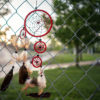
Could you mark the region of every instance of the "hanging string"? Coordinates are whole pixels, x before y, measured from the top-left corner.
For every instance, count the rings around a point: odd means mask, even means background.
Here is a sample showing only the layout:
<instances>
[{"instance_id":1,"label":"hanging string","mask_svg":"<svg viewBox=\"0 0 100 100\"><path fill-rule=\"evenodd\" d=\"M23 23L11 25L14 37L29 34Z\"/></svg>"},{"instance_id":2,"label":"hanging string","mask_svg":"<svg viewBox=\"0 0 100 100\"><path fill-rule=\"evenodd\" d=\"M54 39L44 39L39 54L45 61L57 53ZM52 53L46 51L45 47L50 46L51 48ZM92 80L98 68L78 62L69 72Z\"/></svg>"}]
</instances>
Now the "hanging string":
<instances>
[{"instance_id":1,"label":"hanging string","mask_svg":"<svg viewBox=\"0 0 100 100\"><path fill-rule=\"evenodd\" d=\"M36 5L35 9L37 9L37 0L36 1ZM41 38L40 36L39 41Z\"/></svg>"},{"instance_id":2,"label":"hanging string","mask_svg":"<svg viewBox=\"0 0 100 100\"><path fill-rule=\"evenodd\" d=\"M37 0L36 1L36 5L35 9L37 9Z\"/></svg>"}]
</instances>

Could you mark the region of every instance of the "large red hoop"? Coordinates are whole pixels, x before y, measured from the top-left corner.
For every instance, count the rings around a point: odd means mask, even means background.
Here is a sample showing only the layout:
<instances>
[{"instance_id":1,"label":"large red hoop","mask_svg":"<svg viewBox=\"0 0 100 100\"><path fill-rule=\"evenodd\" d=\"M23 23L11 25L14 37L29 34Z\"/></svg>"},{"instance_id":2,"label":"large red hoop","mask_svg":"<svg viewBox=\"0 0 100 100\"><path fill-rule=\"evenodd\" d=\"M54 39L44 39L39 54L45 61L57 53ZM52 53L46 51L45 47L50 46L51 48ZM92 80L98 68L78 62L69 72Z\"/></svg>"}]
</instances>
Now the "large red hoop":
<instances>
[{"instance_id":1,"label":"large red hoop","mask_svg":"<svg viewBox=\"0 0 100 100\"><path fill-rule=\"evenodd\" d=\"M34 56L32 59L32 63L33 67L37 68L42 66L42 59L38 56Z\"/></svg>"},{"instance_id":2,"label":"large red hoop","mask_svg":"<svg viewBox=\"0 0 100 100\"><path fill-rule=\"evenodd\" d=\"M44 53L45 52L47 48L46 43L42 41L39 41L35 43L34 46L34 50L38 53Z\"/></svg>"},{"instance_id":3,"label":"large red hoop","mask_svg":"<svg viewBox=\"0 0 100 100\"><path fill-rule=\"evenodd\" d=\"M34 37L41 37L47 35L51 30L53 25L53 21L51 16L50 16L48 12L47 12L43 10L37 9L35 10L34 10L27 14L27 15L24 21L25 32L26 32L30 35ZM41 35L35 36L37 35L34 35L28 31L26 23L28 16L37 11L39 11L43 12L48 15L50 20L50 25L51 23L50 27L47 32Z\"/></svg>"}]
</instances>

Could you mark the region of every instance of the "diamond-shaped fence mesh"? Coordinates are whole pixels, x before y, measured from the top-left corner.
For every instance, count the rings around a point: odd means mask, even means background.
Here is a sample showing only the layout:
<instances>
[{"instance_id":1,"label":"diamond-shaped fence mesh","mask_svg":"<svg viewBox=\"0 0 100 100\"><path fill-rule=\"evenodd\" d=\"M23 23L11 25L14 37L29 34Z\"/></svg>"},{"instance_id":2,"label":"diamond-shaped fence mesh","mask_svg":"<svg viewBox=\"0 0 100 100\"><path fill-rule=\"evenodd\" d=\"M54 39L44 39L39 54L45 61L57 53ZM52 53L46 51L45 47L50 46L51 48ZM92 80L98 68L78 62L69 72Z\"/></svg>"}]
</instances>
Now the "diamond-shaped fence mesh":
<instances>
[{"instance_id":1,"label":"diamond-shaped fence mesh","mask_svg":"<svg viewBox=\"0 0 100 100\"><path fill-rule=\"evenodd\" d=\"M36 9L40 9L44 10L49 13L53 20L53 27L47 36L41 37L42 40L46 43L47 47L47 51L45 53L41 54L40 55L43 61L43 70L45 70L45 74L47 81L47 86L45 90L43 91L47 92L51 92L51 96L45 100L53 100L99 100L100 96L100 67L100 54L100 49L99 42L94 43L94 42L100 35L95 29L99 26L95 22L96 17L95 19L94 17L92 21L94 21L93 25L87 22L92 20L90 19L96 14L95 11L90 14L85 15L86 13L84 10L82 14L78 9L74 9L72 12L65 10L61 13L64 14L70 12L70 16L69 14L65 19L63 16L64 15L60 15L61 24L58 26L56 26L56 20L60 12L57 12L58 9L64 9L60 7L60 2L55 8L53 4L54 2L60 1L67 5L68 4L70 4L69 8L72 9L72 5L68 2L71 1L73 0L21 0L1 0L0 3L0 57L0 85L1 85L4 78L11 68L13 66L8 63L12 60L12 55L15 51L15 50L12 45L13 44L8 43L11 37L11 35L16 35L17 37L20 33L20 31L24 26L24 21L27 14L31 11ZM24 86L18 84L18 76L19 68L21 67L22 63L23 62L17 62L13 65L15 66L14 71L14 76L8 89L4 92L0 91L0 100L25 100L29 99L32 100L36 100L36 98L29 97L24 94L20 89ZM38 37L34 37L30 36L27 32L28 37L31 41L31 45L28 50L28 61L30 61L34 55L38 55L37 54L33 49L33 45L41 38ZM78 53L80 56L80 58L83 53L83 61L80 61L79 66L80 67L76 67L75 63L77 58L75 57L76 51L73 45L74 45L74 41L75 39L77 43L78 41L82 47L82 48ZM62 31L63 31L64 25L66 28L66 23L69 23L69 26L67 26L66 33L66 35L68 31L70 35L69 38L65 40L67 41L61 40L62 39L56 37L56 33ZM100 9L100 2L99 4L97 0L97 5L93 4L92 0L84 0L88 6L86 7L90 7L89 10L94 9L99 6L99 11ZM85 37L89 40L88 42L84 42L83 38L80 33L85 31L85 29L89 31L92 35L91 34L89 38ZM71 27L71 24L74 24L76 20L73 19L73 15L78 20L81 22L77 25L77 24L73 25L77 27ZM32 88L27 91L30 93L37 92L38 88ZM36 74L38 69L34 68L33 69L33 76ZM10 27L10 29L6 32L4 31L6 27ZM81 0L80 1L80 8L82 7ZM61 38L64 38L65 34L64 36L62 33ZM7 39L5 43L4 39L5 40L4 35ZM34 30L37 26L34 25ZM42 31L38 31L39 33L44 32ZM96 54L97 48L99 53L97 53ZM33 22L34 22L36 17L35 15L34 20ZM60 41L64 41L66 43L64 43ZM56 45L58 45L58 48L56 48ZM20 53L23 50L19 50ZM41 96L39 99L43 99ZM56 27L56 30L53 28ZM8 12L8 14L4 13ZM91 26L95 25L95 27ZM41 27L43 26L39 26L39 28ZM43 30L43 28L40 29ZM30 22L32 21L31 19Z\"/></svg>"}]
</instances>

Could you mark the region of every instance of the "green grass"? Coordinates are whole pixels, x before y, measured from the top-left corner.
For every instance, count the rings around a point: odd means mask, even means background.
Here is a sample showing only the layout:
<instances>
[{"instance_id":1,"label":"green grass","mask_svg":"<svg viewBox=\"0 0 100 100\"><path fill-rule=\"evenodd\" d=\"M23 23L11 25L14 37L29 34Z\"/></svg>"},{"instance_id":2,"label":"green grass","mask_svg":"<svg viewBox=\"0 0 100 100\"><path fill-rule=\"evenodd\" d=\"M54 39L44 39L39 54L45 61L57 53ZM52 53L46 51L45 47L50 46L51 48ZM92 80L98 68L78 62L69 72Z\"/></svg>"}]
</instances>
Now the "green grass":
<instances>
[{"instance_id":1,"label":"green grass","mask_svg":"<svg viewBox=\"0 0 100 100\"><path fill-rule=\"evenodd\" d=\"M75 62L75 55L71 54L63 53L64 54L59 54L53 59L49 59L51 60L45 62L42 64L48 64L49 61L50 61L50 64L62 63ZM87 54L83 54L83 60L81 61L91 61L95 60L100 57L100 54L92 54L94 55Z\"/></svg>"},{"instance_id":2,"label":"green grass","mask_svg":"<svg viewBox=\"0 0 100 100\"><path fill-rule=\"evenodd\" d=\"M51 97L46 99L42 99L45 100L62 100L62 96L64 96L65 96L65 98L64 100L84 100L84 99L75 88L73 89L74 86L73 85L68 79L65 74L63 74L62 73L64 70L67 75L72 81L74 83L78 82L78 84L76 84L76 86L87 99L96 89L96 86L91 82L87 76L86 76L80 81L78 80L82 79L80 78L86 74L79 68L74 67L70 67L66 69L63 68L62 70L60 69L56 69L45 71L45 74L47 78L47 88L44 90L49 92L51 93ZM26 95L19 90L24 86L19 85L18 82L18 75L15 75L11 85L10 86L7 91L2 93L0 91L0 98L3 98L3 100L17 100L15 99L21 100L37 100L35 99L37 98L33 98L25 96ZM100 67L98 66L94 66L87 74L95 81L97 85L100 85ZM97 92L93 98L92 100L99 100L100 96L100 92ZM36 88L30 89L28 89L28 93L37 92L37 86ZM92 66L85 66L83 67L85 71L86 71ZM32 76L34 75L34 76L36 75L37 77L37 72L34 72ZM70 93L68 92L72 89L74 90ZM51 82L53 82L53 86L52 87ZM67 94L69 93L68 97L67 95L66 97L65 95ZM62 76L60 78L59 75L60 75L62 74ZM1 83L3 81L0 81L0 85ZM24 98L22 99L20 99L20 98L21 95L21 98ZM40 99L36 99L38 100L40 100ZM57 80L55 79L58 78ZM55 89L56 87L56 91ZM19 93L20 95L18 95Z\"/></svg>"}]
</instances>

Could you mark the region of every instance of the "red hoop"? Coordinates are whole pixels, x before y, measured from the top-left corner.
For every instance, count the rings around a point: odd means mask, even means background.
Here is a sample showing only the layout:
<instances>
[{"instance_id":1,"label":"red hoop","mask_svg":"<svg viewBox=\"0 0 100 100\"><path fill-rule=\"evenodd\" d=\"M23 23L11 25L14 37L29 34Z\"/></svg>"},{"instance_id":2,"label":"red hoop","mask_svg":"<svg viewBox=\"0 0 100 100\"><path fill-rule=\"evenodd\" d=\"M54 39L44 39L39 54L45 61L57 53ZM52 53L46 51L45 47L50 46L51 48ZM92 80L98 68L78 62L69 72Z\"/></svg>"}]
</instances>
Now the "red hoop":
<instances>
[{"instance_id":1,"label":"red hoop","mask_svg":"<svg viewBox=\"0 0 100 100\"><path fill-rule=\"evenodd\" d=\"M20 39L22 39L26 37L26 33L24 27L22 30L21 28L20 35ZM23 37L21 36L23 35ZM24 33L25 34L23 34L23 33Z\"/></svg>"},{"instance_id":2,"label":"red hoop","mask_svg":"<svg viewBox=\"0 0 100 100\"><path fill-rule=\"evenodd\" d=\"M45 52L47 48L46 43L42 41L39 41L35 43L34 46L34 50L38 53L44 53Z\"/></svg>"},{"instance_id":3,"label":"red hoop","mask_svg":"<svg viewBox=\"0 0 100 100\"><path fill-rule=\"evenodd\" d=\"M36 56L32 58L32 65L36 68L43 66L42 65L42 59L38 56Z\"/></svg>"},{"instance_id":4,"label":"red hoop","mask_svg":"<svg viewBox=\"0 0 100 100\"><path fill-rule=\"evenodd\" d=\"M53 21L51 17L48 12L47 12L43 10L38 9L34 10L27 14L26 19L25 17L24 23L25 31L30 35L34 37L41 37L46 35L50 32L53 25ZM48 14L48 16L50 20L50 26L48 30L47 29L47 33L46 31L45 33L41 35L36 35L38 36L31 34L33 33L29 32L29 30L27 28L26 22L28 17L32 14L32 13L37 12L39 11L45 13L47 16ZM39 22L36 23L39 24ZM35 32L36 32L36 31L35 30Z\"/></svg>"}]
</instances>

